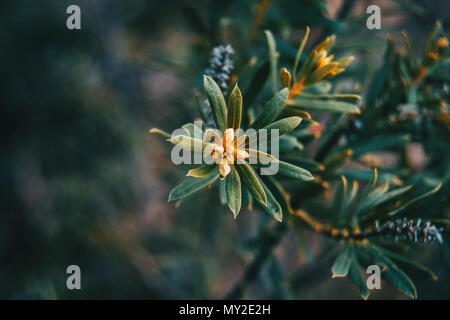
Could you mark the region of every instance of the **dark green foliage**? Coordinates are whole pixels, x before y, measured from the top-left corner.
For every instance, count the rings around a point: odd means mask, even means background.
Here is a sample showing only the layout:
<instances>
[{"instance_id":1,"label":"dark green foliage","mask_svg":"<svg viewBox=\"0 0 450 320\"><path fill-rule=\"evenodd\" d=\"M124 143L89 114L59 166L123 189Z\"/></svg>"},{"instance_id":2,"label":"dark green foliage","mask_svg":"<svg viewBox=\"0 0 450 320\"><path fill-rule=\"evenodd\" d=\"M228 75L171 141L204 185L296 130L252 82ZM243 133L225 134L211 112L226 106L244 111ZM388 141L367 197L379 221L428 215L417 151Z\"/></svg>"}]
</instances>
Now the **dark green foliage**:
<instances>
[{"instance_id":1,"label":"dark green foliage","mask_svg":"<svg viewBox=\"0 0 450 320\"><path fill-rule=\"evenodd\" d=\"M0 297L8 299L115 298L267 298L282 299L403 298L446 299L450 297L449 196L450 161L449 140L449 50L445 43L449 26L445 1L388 1L382 5L382 30L367 30L365 10L355 1L343 0L341 6L325 0L219 1L43 1L35 2L5 2L0 5L0 37L2 41L0 72L1 140ZM166 143L172 129L183 127L182 140L191 146L191 138L206 132L193 124L197 118L215 120L217 127L280 129L280 170L276 176L259 175L262 165L234 165L223 181L216 165L179 168L170 162L170 144ZM234 51L230 70L219 63L207 79L212 48L230 44ZM65 27L67 5L76 3L82 10L82 30L70 31ZM66 268L73 263L82 268L82 291L66 290ZM366 287L366 267L375 264L382 268L382 289L373 293ZM158 132L164 139L147 133L151 126L166 129ZM219 80L212 77L225 70ZM333 275L349 281L329 279Z\"/></svg>"}]
</instances>

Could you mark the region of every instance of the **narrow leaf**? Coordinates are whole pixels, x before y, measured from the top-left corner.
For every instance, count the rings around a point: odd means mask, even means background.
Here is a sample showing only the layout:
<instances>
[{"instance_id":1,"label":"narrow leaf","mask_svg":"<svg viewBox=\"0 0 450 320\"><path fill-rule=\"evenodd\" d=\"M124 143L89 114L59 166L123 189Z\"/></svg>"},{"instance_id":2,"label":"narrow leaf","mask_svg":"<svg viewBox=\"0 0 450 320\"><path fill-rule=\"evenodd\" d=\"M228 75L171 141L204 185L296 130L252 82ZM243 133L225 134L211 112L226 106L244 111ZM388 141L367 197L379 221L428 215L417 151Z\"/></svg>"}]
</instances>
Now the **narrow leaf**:
<instances>
[{"instance_id":1,"label":"narrow leaf","mask_svg":"<svg viewBox=\"0 0 450 320\"><path fill-rule=\"evenodd\" d=\"M226 186L226 182L228 178L228 176L223 180L219 181L219 193L220 203L223 205L227 204Z\"/></svg>"},{"instance_id":2,"label":"narrow leaf","mask_svg":"<svg viewBox=\"0 0 450 320\"><path fill-rule=\"evenodd\" d=\"M334 203L333 207L335 218L335 223L338 225L343 225L343 215L342 215L347 196L348 189L348 185L347 180L342 174L341 179L341 183L338 185L334 199Z\"/></svg>"},{"instance_id":3,"label":"narrow leaf","mask_svg":"<svg viewBox=\"0 0 450 320\"><path fill-rule=\"evenodd\" d=\"M194 138L201 139L203 138L203 133L202 129L196 126L192 123L188 123L182 126L182 128L187 132L189 136Z\"/></svg>"},{"instance_id":4,"label":"narrow leaf","mask_svg":"<svg viewBox=\"0 0 450 320\"><path fill-rule=\"evenodd\" d=\"M298 51L296 57L293 72L293 77L295 82L299 80L296 75L297 75L297 71L299 63L300 63L301 57L303 51L309 36L310 31L309 27L306 27L306 31L304 36L302 40Z\"/></svg>"},{"instance_id":5,"label":"narrow leaf","mask_svg":"<svg viewBox=\"0 0 450 320\"><path fill-rule=\"evenodd\" d=\"M332 272L332 278L339 277L343 277L347 276L348 273L350 268L351 262L352 252L352 248L349 244L345 244L344 248L343 249L335 261L333 265L331 270Z\"/></svg>"},{"instance_id":6,"label":"narrow leaf","mask_svg":"<svg viewBox=\"0 0 450 320\"><path fill-rule=\"evenodd\" d=\"M257 201L264 203L267 207L267 198L263 188L261 184L253 170L247 163L243 164L239 164L235 166L239 174L241 182L243 183Z\"/></svg>"},{"instance_id":7,"label":"narrow leaf","mask_svg":"<svg viewBox=\"0 0 450 320\"><path fill-rule=\"evenodd\" d=\"M393 216L397 214L410 206L416 202L421 200L436 193L441 188L441 184L440 184L436 186L436 187L429 191L407 202L397 209L389 213L389 216Z\"/></svg>"},{"instance_id":8,"label":"narrow leaf","mask_svg":"<svg viewBox=\"0 0 450 320\"><path fill-rule=\"evenodd\" d=\"M269 30L266 30L265 33L266 36L269 49L270 71L271 86L274 93L278 91L277 70L277 60L276 43L274 38L272 34Z\"/></svg>"},{"instance_id":9,"label":"narrow leaf","mask_svg":"<svg viewBox=\"0 0 450 320\"><path fill-rule=\"evenodd\" d=\"M371 245L375 247L391 258L397 261L401 262L410 266L424 273L433 280L437 280L438 278L435 273L428 268L417 262L416 262L410 257L398 254L397 254L379 246Z\"/></svg>"},{"instance_id":10,"label":"narrow leaf","mask_svg":"<svg viewBox=\"0 0 450 320\"><path fill-rule=\"evenodd\" d=\"M153 128L148 131L151 133L153 133L158 134L166 138L170 138L171 136L170 134L160 129L156 128Z\"/></svg>"},{"instance_id":11,"label":"narrow leaf","mask_svg":"<svg viewBox=\"0 0 450 320\"><path fill-rule=\"evenodd\" d=\"M226 104L222 93L219 87L213 79L208 76L204 76L204 90L210 104L213 115L217 128L222 131L226 131L227 113Z\"/></svg>"},{"instance_id":12,"label":"narrow leaf","mask_svg":"<svg viewBox=\"0 0 450 320\"><path fill-rule=\"evenodd\" d=\"M226 184L226 191L228 206L233 213L235 219L240 211L242 201L241 188L241 183L239 175L234 165L232 165L230 173L227 177Z\"/></svg>"},{"instance_id":13,"label":"narrow leaf","mask_svg":"<svg viewBox=\"0 0 450 320\"><path fill-rule=\"evenodd\" d=\"M278 137L288 133L295 129L300 123L302 119L294 116L294 117L285 118L272 123L261 129L267 130L265 137L260 130L259 130L253 134L249 135L245 145L258 145L258 142L268 144L272 139L272 130L278 130Z\"/></svg>"},{"instance_id":14,"label":"narrow leaf","mask_svg":"<svg viewBox=\"0 0 450 320\"><path fill-rule=\"evenodd\" d=\"M281 111L284 107L289 93L289 88L285 88L275 94L273 98L266 103L263 110L251 126L256 129L261 128L269 124L275 120Z\"/></svg>"},{"instance_id":15,"label":"narrow leaf","mask_svg":"<svg viewBox=\"0 0 450 320\"><path fill-rule=\"evenodd\" d=\"M282 222L282 210L281 206L272 193L268 187L260 180L262 186L265 193L267 197L267 202L266 206L261 205L262 210L269 214L272 217L276 220L280 222Z\"/></svg>"},{"instance_id":16,"label":"narrow leaf","mask_svg":"<svg viewBox=\"0 0 450 320\"><path fill-rule=\"evenodd\" d=\"M344 113L352 113L359 114L360 110L358 106L352 103L344 102L333 100L327 100L311 99L300 97L294 97L288 101L288 105L292 107L297 107L314 110L320 111L324 111Z\"/></svg>"},{"instance_id":17,"label":"narrow leaf","mask_svg":"<svg viewBox=\"0 0 450 320\"><path fill-rule=\"evenodd\" d=\"M390 282L401 291L407 295L412 298L417 298L417 292L416 288L414 284L407 274L400 269L397 265L379 250L373 246L370 247L374 250L376 255L376 259L375 263L387 267L383 274L388 281Z\"/></svg>"},{"instance_id":18,"label":"narrow leaf","mask_svg":"<svg viewBox=\"0 0 450 320\"><path fill-rule=\"evenodd\" d=\"M179 146L184 150L192 152L200 152L204 150L210 144L209 142L187 136L179 135L168 139L170 142Z\"/></svg>"},{"instance_id":19,"label":"narrow leaf","mask_svg":"<svg viewBox=\"0 0 450 320\"><path fill-rule=\"evenodd\" d=\"M214 169L217 169L217 165L214 164L210 165L206 164L197 168L189 170L187 174L187 176L198 178L202 178L206 176L211 173Z\"/></svg>"},{"instance_id":20,"label":"narrow leaf","mask_svg":"<svg viewBox=\"0 0 450 320\"><path fill-rule=\"evenodd\" d=\"M290 117L279 120L268 125L263 128L264 129L268 130L268 134L270 137L270 130L274 130L275 129L279 130L279 136L281 136L290 132L293 130L301 123L302 119L300 117L292 116L294 117Z\"/></svg>"},{"instance_id":21,"label":"narrow leaf","mask_svg":"<svg viewBox=\"0 0 450 320\"><path fill-rule=\"evenodd\" d=\"M230 95L228 104L227 121L227 128L239 129L240 127L242 108L242 96L241 92L239 88L236 84L233 90Z\"/></svg>"},{"instance_id":22,"label":"narrow leaf","mask_svg":"<svg viewBox=\"0 0 450 320\"><path fill-rule=\"evenodd\" d=\"M279 161L279 173L286 176L296 179L299 179L304 181L308 181L315 180L313 176L308 170L283 161Z\"/></svg>"},{"instance_id":23,"label":"narrow leaf","mask_svg":"<svg viewBox=\"0 0 450 320\"><path fill-rule=\"evenodd\" d=\"M296 149L299 150L303 150L304 148L303 144L299 142L297 138L290 136L283 136L279 138L279 151L282 152L290 152Z\"/></svg>"},{"instance_id":24,"label":"narrow leaf","mask_svg":"<svg viewBox=\"0 0 450 320\"><path fill-rule=\"evenodd\" d=\"M183 199L189 196L211 184L216 181L219 177L219 171L213 171L207 176L203 178L197 179L199 178L189 178L185 180L177 186L170 192L168 201L173 201Z\"/></svg>"},{"instance_id":25,"label":"narrow leaf","mask_svg":"<svg viewBox=\"0 0 450 320\"><path fill-rule=\"evenodd\" d=\"M367 284L361 273L361 269L359 263L357 259L356 254L353 254L351 259L351 263L350 268L348 275L349 280L356 284L358 287L360 291L360 297L365 300L369 297L370 292L367 286Z\"/></svg>"}]
</instances>

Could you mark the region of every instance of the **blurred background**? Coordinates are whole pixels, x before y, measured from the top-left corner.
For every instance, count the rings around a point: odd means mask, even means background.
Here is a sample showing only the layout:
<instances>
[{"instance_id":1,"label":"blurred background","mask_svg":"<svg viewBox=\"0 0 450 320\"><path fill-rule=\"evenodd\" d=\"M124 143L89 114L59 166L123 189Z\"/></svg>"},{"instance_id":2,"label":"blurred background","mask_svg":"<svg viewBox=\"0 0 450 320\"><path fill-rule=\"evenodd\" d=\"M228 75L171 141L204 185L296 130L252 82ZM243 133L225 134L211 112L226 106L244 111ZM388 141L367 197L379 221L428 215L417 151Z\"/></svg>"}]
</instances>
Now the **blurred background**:
<instances>
[{"instance_id":1,"label":"blurred background","mask_svg":"<svg viewBox=\"0 0 450 320\"><path fill-rule=\"evenodd\" d=\"M220 207L217 192L203 192L177 207L167 201L168 193L185 175L187 167L174 165L169 161L171 146L159 137L148 133L149 128L158 127L170 132L199 116L194 101L201 90L202 75L208 66L211 49L218 44L232 44L235 50L234 61L237 68L253 57L264 57L267 53L263 30L269 29L276 35L280 51L292 61L306 26L311 26L312 44L332 33L338 36L337 54L349 53L356 57L355 67L344 74L363 87L381 61L388 31L400 39L400 31L405 30L414 42L413 49L421 54L425 37L438 19L448 31L450 6L449 1L326 1L300 0L259 1L95 0L89 1L44 0L40 1L1 1L0 6L0 105L1 109L0 206L0 299L107 299L111 298L188 299L222 298L238 279L253 255L251 244L247 240L257 233L261 212L243 210L235 222L225 205ZM274 252L281 265L267 264L244 298L275 298L271 277L277 267L288 275L296 275L293 299L359 299L357 288L345 279L330 279L330 268L333 261L322 256L327 240L305 230L311 252L307 255L297 252L291 235L286 236ZM450 258L435 245L423 251L421 260L440 276L440 281L416 281L420 299L450 298ZM381 5L382 30L367 30L365 9L371 4ZM74 264L81 267L82 290L68 290L66 268ZM71 3L81 7L81 30L68 30L66 9ZM376 299L405 299L404 295L387 285L370 296ZM420 164L423 154L412 146L410 156Z\"/></svg>"}]
</instances>

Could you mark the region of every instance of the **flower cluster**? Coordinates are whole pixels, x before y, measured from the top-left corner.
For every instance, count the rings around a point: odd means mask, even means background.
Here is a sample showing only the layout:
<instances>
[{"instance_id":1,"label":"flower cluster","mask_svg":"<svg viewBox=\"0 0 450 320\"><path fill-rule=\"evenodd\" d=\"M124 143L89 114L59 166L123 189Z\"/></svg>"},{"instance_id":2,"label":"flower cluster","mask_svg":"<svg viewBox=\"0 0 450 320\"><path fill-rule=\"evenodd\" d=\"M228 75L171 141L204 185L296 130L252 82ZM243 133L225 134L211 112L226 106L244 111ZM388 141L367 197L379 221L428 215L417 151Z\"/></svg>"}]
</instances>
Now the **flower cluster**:
<instances>
[{"instance_id":1,"label":"flower cluster","mask_svg":"<svg viewBox=\"0 0 450 320\"><path fill-rule=\"evenodd\" d=\"M231 60L231 56L234 52L233 48L229 44L225 46L221 45L214 47L211 53L210 64L209 68L205 70L205 74L211 77L218 85L222 92L226 95L226 90L229 88L227 83L229 79L234 66Z\"/></svg>"},{"instance_id":2,"label":"flower cluster","mask_svg":"<svg viewBox=\"0 0 450 320\"><path fill-rule=\"evenodd\" d=\"M411 219L409 220L405 217L402 219L397 219L395 222L389 221L381 225L377 219L376 224L376 231L381 234L390 235L395 236L395 241L402 240L408 240L416 242L422 241L424 243L430 243L436 242L443 243L442 233L443 229L442 228L438 228L429 221L422 223L422 219L415 220Z\"/></svg>"},{"instance_id":3,"label":"flower cluster","mask_svg":"<svg viewBox=\"0 0 450 320\"><path fill-rule=\"evenodd\" d=\"M230 173L231 169L230 165L237 163L242 163L242 160L249 158L249 153L245 149L245 142L246 136L235 137L235 133L233 128L228 128L224 133L222 138L213 130L207 129L205 136L211 135L214 141L214 142L209 145L205 153L219 165L220 179L221 181Z\"/></svg>"},{"instance_id":4,"label":"flower cluster","mask_svg":"<svg viewBox=\"0 0 450 320\"><path fill-rule=\"evenodd\" d=\"M340 73L342 73L354 58L350 56L342 58L334 62L334 55L330 55L329 52L334 44L336 39L334 35L327 38L316 46L312 51L305 62L300 71L299 78L293 80L295 81L291 88L290 87L289 99L298 95L302 95L302 90L306 87L330 78Z\"/></svg>"},{"instance_id":5,"label":"flower cluster","mask_svg":"<svg viewBox=\"0 0 450 320\"><path fill-rule=\"evenodd\" d=\"M211 77L217 84L222 92L226 97L228 86L228 82L231 73L234 67L233 62L232 64L231 56L234 52L233 48L229 45L221 45L214 47L211 53L210 63L209 68L205 69L205 74ZM206 121L206 125L210 127L215 127L215 125L212 117L211 108L209 101L205 98L204 103L203 114L208 115Z\"/></svg>"},{"instance_id":6,"label":"flower cluster","mask_svg":"<svg viewBox=\"0 0 450 320\"><path fill-rule=\"evenodd\" d=\"M256 200L265 211L278 221L282 221L282 210L281 206L253 168L253 165L263 166L261 172L273 175L280 173L289 177L306 181L314 180L312 174L307 170L292 164L280 161L273 155L259 149L265 143L274 139L275 144L271 143L270 152L278 149L278 135L284 135L294 130L300 123L302 119L296 116L285 118L275 121L279 112L284 106L288 93L286 89L279 92L270 100L249 129L243 134L241 129L242 107L243 98L240 89L236 84L229 97L227 106L222 92L218 84L210 76L204 76L204 90L209 102L216 129L207 128L205 131L191 123L182 126L183 132L171 136L159 129L153 128L149 132L161 134L177 147L177 151L183 150L191 153L202 152L205 162L202 166L189 170L187 176L192 177L185 180L171 191L169 195L169 201L178 201L188 197L198 191L211 185L217 181L225 191L226 201L235 218L241 209L242 201L242 184L248 192L248 197ZM265 136L270 131L270 137Z\"/></svg>"},{"instance_id":7,"label":"flower cluster","mask_svg":"<svg viewBox=\"0 0 450 320\"><path fill-rule=\"evenodd\" d=\"M291 76L291 72L287 68L282 68L279 75L282 86L288 89L289 94L286 103L286 112L299 115L304 118L311 119L311 116L305 110L337 112L341 113L360 114L360 110L358 106L355 102L350 102L349 99L360 99L359 95L352 93L331 93L332 87L328 80L344 71L354 58L351 55L334 61L334 55L329 54L336 41L336 37L333 35L328 37L323 41L314 47L306 58L302 60L302 55L309 36L309 28L307 28L304 36L297 53ZM271 56L273 57L277 56L275 52Z\"/></svg>"}]
</instances>

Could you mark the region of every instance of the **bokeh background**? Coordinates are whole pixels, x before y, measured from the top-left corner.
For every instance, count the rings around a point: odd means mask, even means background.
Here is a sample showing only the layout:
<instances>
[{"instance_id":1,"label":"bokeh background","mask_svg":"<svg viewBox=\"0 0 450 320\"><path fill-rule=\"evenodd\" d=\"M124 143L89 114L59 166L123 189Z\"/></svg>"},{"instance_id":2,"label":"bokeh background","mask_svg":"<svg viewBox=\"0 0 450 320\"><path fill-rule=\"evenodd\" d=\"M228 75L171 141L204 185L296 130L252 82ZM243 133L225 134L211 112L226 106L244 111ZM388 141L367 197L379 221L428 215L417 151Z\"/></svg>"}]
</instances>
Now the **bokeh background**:
<instances>
[{"instance_id":1,"label":"bokeh background","mask_svg":"<svg viewBox=\"0 0 450 320\"><path fill-rule=\"evenodd\" d=\"M381 60L386 34L390 32L398 37L401 30L405 30L414 41L414 50L420 53L426 34L438 18L448 31L450 6L449 1L258 1L94 0L90 1L43 0L39 1L1 1L0 6L0 141L0 299L107 299L111 298L188 299L222 298L239 278L253 254L250 238L257 233L260 212L243 210L235 222L225 206L219 206L217 192L203 192L176 208L167 202L168 193L185 175L186 167L173 165L170 161L170 146L161 138L148 133L149 128L158 127L170 131L198 117L195 103L212 46L231 43L236 51L236 65L252 56L265 56L266 48L263 30L269 28L286 46L280 44L280 51L293 53L307 25L311 26L313 42L330 33L336 33L339 39L336 51L355 55L358 67L345 74L364 84ZM312 250L307 254L297 252L290 234L277 246L275 253L281 263L275 266L269 261L247 293L245 298L276 298L270 277L276 267L295 278L292 291L297 299L358 299L358 289L344 279L331 279L330 268L333 261L322 255L327 240L307 231L305 238ZM440 276L437 282L420 280L416 282L421 299L450 298L450 257L436 245L423 250L421 260ZM370 4L379 4L382 10L382 30L366 30L364 9ZM73 264L79 265L82 272L82 290L66 289L66 267ZM66 8L73 3L81 7L81 30L68 30ZM373 299L402 299L406 297L387 284L372 294ZM423 154L412 149L411 158L420 162Z\"/></svg>"}]
</instances>

